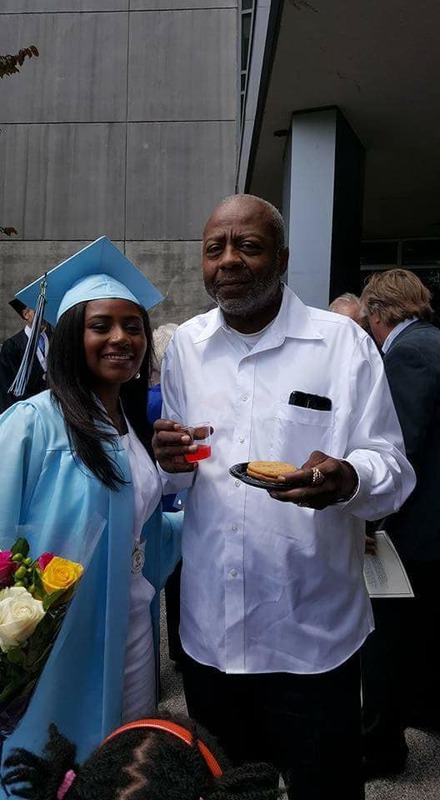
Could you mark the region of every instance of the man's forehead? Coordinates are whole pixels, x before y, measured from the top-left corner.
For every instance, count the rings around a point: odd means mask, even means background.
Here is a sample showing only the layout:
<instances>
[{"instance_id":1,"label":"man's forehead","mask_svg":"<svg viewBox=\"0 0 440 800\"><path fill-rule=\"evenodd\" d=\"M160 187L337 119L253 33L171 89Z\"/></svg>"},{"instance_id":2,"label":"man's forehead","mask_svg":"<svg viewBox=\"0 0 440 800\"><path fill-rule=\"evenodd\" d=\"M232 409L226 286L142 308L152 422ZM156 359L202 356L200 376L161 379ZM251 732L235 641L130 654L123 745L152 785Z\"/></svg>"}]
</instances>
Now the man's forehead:
<instances>
[{"instance_id":1,"label":"man's forehead","mask_svg":"<svg viewBox=\"0 0 440 800\"><path fill-rule=\"evenodd\" d=\"M269 215L266 208L261 204L256 201L237 199L237 201L230 201L217 207L208 220L205 226L204 233L204 237L223 234L226 230L230 230L234 233L249 231L248 232L261 230L265 233L272 230L273 226Z\"/></svg>"}]
</instances>

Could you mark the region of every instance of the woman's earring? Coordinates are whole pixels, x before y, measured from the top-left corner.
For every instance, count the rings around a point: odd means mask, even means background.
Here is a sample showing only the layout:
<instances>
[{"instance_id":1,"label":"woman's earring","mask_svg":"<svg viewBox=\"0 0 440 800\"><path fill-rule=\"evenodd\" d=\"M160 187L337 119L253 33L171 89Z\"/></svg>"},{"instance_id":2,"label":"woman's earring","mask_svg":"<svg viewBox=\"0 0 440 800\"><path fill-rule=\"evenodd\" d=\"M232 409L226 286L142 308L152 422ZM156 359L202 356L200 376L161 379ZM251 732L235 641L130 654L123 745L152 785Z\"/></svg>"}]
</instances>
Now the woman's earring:
<instances>
[{"instance_id":1,"label":"woman's earring","mask_svg":"<svg viewBox=\"0 0 440 800\"><path fill-rule=\"evenodd\" d=\"M140 378L140 373L139 371L135 374L134 379L137 380Z\"/></svg>"}]
</instances>

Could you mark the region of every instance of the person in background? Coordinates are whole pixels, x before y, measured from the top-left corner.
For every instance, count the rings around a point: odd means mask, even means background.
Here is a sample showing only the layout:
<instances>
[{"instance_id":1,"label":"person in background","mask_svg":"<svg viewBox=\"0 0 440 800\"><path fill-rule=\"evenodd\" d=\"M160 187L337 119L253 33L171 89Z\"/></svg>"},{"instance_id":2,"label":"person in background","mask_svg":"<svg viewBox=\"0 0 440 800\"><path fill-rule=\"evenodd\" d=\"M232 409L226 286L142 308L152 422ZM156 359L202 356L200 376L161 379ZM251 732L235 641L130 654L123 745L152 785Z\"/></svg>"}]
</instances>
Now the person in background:
<instances>
[{"instance_id":1,"label":"person in background","mask_svg":"<svg viewBox=\"0 0 440 800\"><path fill-rule=\"evenodd\" d=\"M329 305L329 310L349 317L355 321L358 324L362 326L363 324L360 301L358 296L350 292L346 292L335 298Z\"/></svg>"},{"instance_id":2,"label":"person in background","mask_svg":"<svg viewBox=\"0 0 440 800\"><path fill-rule=\"evenodd\" d=\"M41 329L38 344L25 394L21 397L17 397L9 390L15 378L23 358L26 348L34 315L34 311L15 298L8 303L18 313L26 325L20 332L5 340L0 351L0 413L17 401L34 395L47 388L46 382L47 360L49 348L49 341L51 333L49 324L44 323Z\"/></svg>"},{"instance_id":3,"label":"person in background","mask_svg":"<svg viewBox=\"0 0 440 800\"><path fill-rule=\"evenodd\" d=\"M113 731L83 764L77 765L75 745L60 733L53 724L50 728L50 737L46 745L43 758L37 758L34 753L21 749L14 751L6 761L5 783L30 800L119 800L123 798L147 798L151 800L256 800L277 800L279 793L273 785L275 772L268 764L248 765L234 769L210 735L186 717L174 716L167 718L140 719Z\"/></svg>"},{"instance_id":4,"label":"person in background","mask_svg":"<svg viewBox=\"0 0 440 800\"><path fill-rule=\"evenodd\" d=\"M367 641L363 651L364 743L367 775L372 778L403 771L408 751L404 730L407 726L440 728L440 687L438 677L438 631L440 627L440 353L440 331L431 324L432 310L429 291L412 271L401 269L372 274L361 295L361 303L372 334L382 352L385 370L403 433L407 456L417 475L417 487L397 513L387 518L383 526L391 537L408 573L415 595L413 599L375 600L373 604L376 629Z\"/></svg>"},{"instance_id":5,"label":"person in background","mask_svg":"<svg viewBox=\"0 0 440 800\"><path fill-rule=\"evenodd\" d=\"M48 359L47 391L14 404L0 418L0 450L3 459L0 486L0 547L13 537L17 526L23 526L28 538L34 537L39 552L49 551L64 556L68 546L70 559L80 561L94 519L102 520L105 526L22 723L7 742L41 751L50 721L56 724L77 743L81 760L117 725L152 712L156 705L160 590L180 556L179 515L161 515L161 484L151 454L151 434L145 412L152 357L152 340L147 309L163 298L154 285L104 236L47 273L45 317L55 325ZM37 307L41 278L19 293L19 299L33 307Z\"/></svg>"},{"instance_id":6,"label":"person in background","mask_svg":"<svg viewBox=\"0 0 440 800\"><path fill-rule=\"evenodd\" d=\"M155 421L161 417L162 399L160 380L161 367L165 351L178 325L174 323L166 323L153 330L153 344L154 350L151 383L148 394L148 400L147 413L149 422L153 426ZM180 587L181 559L173 572L166 581L165 588L166 616L169 658L179 667L182 652L179 634L180 612ZM174 512L183 508L185 492L178 495L172 494L163 496L163 510L170 512Z\"/></svg>"},{"instance_id":7,"label":"person in background","mask_svg":"<svg viewBox=\"0 0 440 800\"><path fill-rule=\"evenodd\" d=\"M248 761L270 761L282 772L294 800L358 800L365 795L361 771L360 647L372 628L371 607L363 576L364 519L379 518L398 509L414 486L414 473L404 455L403 440L378 351L368 334L343 316L305 306L282 280L288 261L282 216L270 203L248 194L227 198L210 216L203 233L203 271L205 286L218 308L180 324L166 351L162 371L163 419L156 421L153 444L166 492L188 487L184 520L180 634L184 651L183 680L189 714L216 736L235 765ZM284 461L295 466L277 491L248 486L228 469L254 460ZM184 456L197 450L181 427L207 419L213 428L212 455L193 467Z\"/></svg>"},{"instance_id":8,"label":"person in background","mask_svg":"<svg viewBox=\"0 0 440 800\"><path fill-rule=\"evenodd\" d=\"M153 330L153 364L148 395L148 402L147 413L148 419L151 425L161 416L162 398L160 383L161 369L162 362L165 351L174 333L178 326L176 323L166 323Z\"/></svg>"},{"instance_id":9,"label":"person in background","mask_svg":"<svg viewBox=\"0 0 440 800\"><path fill-rule=\"evenodd\" d=\"M367 330L366 320L362 313L359 297L353 293L347 292L335 298L329 306L329 310L335 313L341 314L350 318ZM374 536L370 535L370 531L374 531L377 527L376 523L372 523L368 521L366 523L365 552L372 555L376 554L376 542Z\"/></svg>"}]
</instances>

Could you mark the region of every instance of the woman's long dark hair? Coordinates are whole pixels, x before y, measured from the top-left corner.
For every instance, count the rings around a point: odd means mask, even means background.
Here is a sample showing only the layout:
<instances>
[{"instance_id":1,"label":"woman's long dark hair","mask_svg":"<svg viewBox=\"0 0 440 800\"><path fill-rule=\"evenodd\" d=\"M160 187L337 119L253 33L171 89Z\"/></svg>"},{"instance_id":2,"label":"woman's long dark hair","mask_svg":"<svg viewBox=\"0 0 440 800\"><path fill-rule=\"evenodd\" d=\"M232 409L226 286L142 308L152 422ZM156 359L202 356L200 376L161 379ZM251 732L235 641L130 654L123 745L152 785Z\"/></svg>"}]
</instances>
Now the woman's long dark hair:
<instances>
[{"instance_id":1,"label":"woman's long dark hair","mask_svg":"<svg viewBox=\"0 0 440 800\"><path fill-rule=\"evenodd\" d=\"M83 302L66 311L57 323L52 336L49 350L47 379L52 395L62 412L73 453L100 481L113 490L117 489L125 482L115 462L102 443L115 441L115 434L108 430L109 420L104 410L92 392L84 345L85 310L87 303ZM139 379L122 384L120 394L126 416L145 448L152 455L151 441L153 433L146 414L149 377L151 373L153 354L153 346L150 322L147 312L140 306L147 343L147 350L141 366Z\"/></svg>"}]
</instances>

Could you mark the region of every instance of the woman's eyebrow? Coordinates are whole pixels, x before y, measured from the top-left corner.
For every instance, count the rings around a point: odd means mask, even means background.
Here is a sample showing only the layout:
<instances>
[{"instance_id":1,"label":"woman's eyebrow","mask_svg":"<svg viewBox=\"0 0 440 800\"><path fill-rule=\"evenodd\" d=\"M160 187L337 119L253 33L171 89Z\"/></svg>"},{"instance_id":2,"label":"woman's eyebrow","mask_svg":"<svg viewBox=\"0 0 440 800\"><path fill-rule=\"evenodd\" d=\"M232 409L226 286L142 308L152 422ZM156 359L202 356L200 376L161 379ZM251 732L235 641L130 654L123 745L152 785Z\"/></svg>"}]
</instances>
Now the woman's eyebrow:
<instances>
[{"instance_id":1,"label":"woman's eyebrow","mask_svg":"<svg viewBox=\"0 0 440 800\"><path fill-rule=\"evenodd\" d=\"M110 320L115 318L112 315L102 314L94 314L88 318L88 321L95 319ZM123 316L121 319L125 321L130 320L134 320L142 322L142 317L135 314L131 315Z\"/></svg>"}]
</instances>

